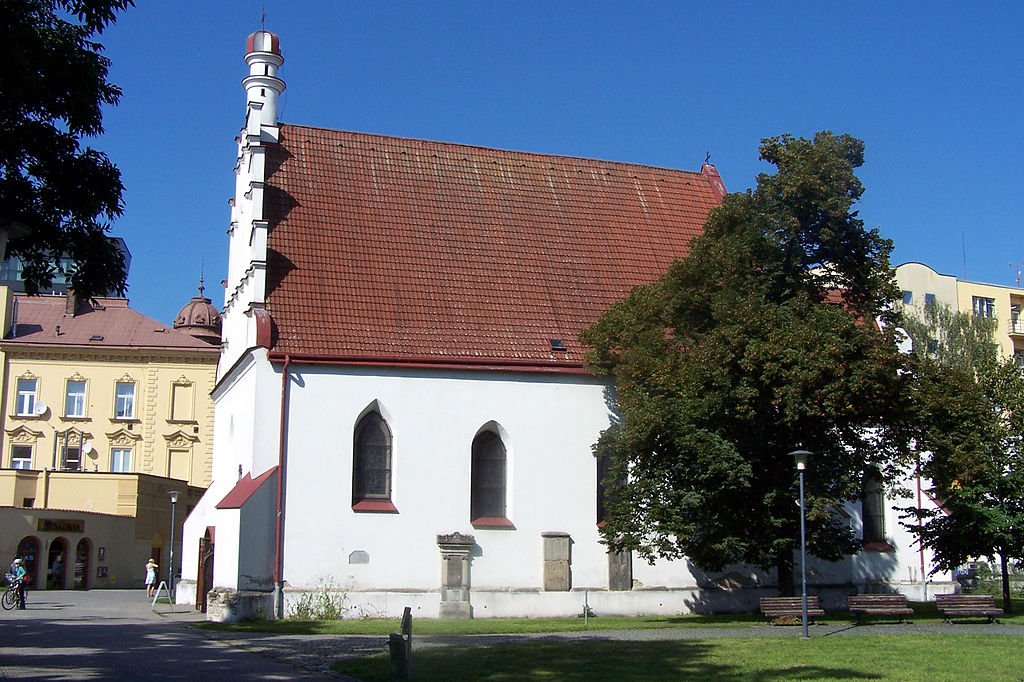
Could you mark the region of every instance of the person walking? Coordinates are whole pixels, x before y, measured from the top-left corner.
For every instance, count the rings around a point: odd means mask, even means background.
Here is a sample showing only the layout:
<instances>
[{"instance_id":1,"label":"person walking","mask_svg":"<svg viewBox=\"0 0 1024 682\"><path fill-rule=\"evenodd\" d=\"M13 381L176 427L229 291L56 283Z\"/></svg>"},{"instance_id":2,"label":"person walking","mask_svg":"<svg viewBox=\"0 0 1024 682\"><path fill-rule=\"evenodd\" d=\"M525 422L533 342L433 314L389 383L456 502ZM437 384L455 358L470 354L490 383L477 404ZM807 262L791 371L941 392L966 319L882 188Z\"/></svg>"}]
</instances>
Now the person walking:
<instances>
[{"instance_id":1,"label":"person walking","mask_svg":"<svg viewBox=\"0 0 1024 682\"><path fill-rule=\"evenodd\" d=\"M18 608L22 610L26 609L26 584L28 577L27 571L21 558L15 558L10 568L10 572L14 577L18 598Z\"/></svg>"},{"instance_id":2,"label":"person walking","mask_svg":"<svg viewBox=\"0 0 1024 682\"><path fill-rule=\"evenodd\" d=\"M157 587L156 583L157 579L157 573L158 565L151 557L145 566L146 572L145 583L147 591L147 596L151 598L154 596Z\"/></svg>"}]
</instances>

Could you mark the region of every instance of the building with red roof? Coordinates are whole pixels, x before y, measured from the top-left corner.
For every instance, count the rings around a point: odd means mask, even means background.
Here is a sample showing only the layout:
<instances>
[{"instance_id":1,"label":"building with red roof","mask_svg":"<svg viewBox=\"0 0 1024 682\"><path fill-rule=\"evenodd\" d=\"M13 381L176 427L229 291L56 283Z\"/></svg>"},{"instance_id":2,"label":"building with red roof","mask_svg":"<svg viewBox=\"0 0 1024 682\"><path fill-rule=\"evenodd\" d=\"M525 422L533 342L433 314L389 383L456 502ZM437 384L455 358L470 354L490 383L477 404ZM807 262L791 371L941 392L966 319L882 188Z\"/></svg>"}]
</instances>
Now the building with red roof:
<instances>
[{"instance_id":1,"label":"building with red roof","mask_svg":"<svg viewBox=\"0 0 1024 682\"><path fill-rule=\"evenodd\" d=\"M200 326L194 314L187 332L167 326L130 308L125 298L77 299L71 291L63 295L25 296L0 285L0 319L3 323L0 362L5 380L0 413L0 458L0 550L24 558L36 589L141 587L147 557L171 557L171 508L178 505L174 543L179 545L184 514L199 500L212 475L213 406L209 396L214 384L219 353L218 315L213 325ZM159 559L165 578L170 561ZM180 500L172 505L169 492L177 492ZM197 307L194 299L185 309Z\"/></svg>"},{"instance_id":2,"label":"building with red roof","mask_svg":"<svg viewBox=\"0 0 1024 682\"><path fill-rule=\"evenodd\" d=\"M209 602L210 619L229 620L259 613L286 616L297 599L311 590L336 589L357 613L395 616L407 605L426 617L571 615L582 612L584 590L597 613L683 613L718 597L735 608L736 595L701 591L721 577L701 575L683 562L634 563L629 555L609 555L598 536L598 469L590 448L615 417L607 381L586 372L580 333L637 285L653 281L687 250L726 191L714 165L688 171L285 124L276 119L284 57L277 35L257 30L247 43L246 120L239 137L217 389L213 483L187 523L180 601ZM766 577L748 568L730 572L730 584L759 585Z\"/></svg>"}]
</instances>

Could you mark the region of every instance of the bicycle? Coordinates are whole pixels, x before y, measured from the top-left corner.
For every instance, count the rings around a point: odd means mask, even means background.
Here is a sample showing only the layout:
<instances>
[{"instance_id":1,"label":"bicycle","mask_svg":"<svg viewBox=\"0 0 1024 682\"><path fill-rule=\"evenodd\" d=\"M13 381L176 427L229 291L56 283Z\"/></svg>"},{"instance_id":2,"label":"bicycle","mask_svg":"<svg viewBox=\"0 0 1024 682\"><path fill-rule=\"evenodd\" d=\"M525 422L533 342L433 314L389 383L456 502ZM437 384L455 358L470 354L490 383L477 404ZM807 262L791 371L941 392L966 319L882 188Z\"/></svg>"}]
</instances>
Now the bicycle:
<instances>
[{"instance_id":1,"label":"bicycle","mask_svg":"<svg viewBox=\"0 0 1024 682\"><path fill-rule=\"evenodd\" d=\"M4 610L11 610L17 607L20 601L17 582L11 582L0 599L0 603Z\"/></svg>"}]
</instances>

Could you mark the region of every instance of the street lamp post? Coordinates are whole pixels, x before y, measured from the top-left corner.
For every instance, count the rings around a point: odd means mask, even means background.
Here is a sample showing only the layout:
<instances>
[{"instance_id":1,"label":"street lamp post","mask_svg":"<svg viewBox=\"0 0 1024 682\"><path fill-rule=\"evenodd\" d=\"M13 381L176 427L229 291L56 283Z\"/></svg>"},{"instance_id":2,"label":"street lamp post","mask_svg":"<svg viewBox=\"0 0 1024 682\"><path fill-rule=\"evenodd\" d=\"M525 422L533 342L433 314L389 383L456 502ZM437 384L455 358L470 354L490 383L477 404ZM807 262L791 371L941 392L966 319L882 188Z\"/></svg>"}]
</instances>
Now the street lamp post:
<instances>
[{"instance_id":1,"label":"street lamp post","mask_svg":"<svg viewBox=\"0 0 1024 682\"><path fill-rule=\"evenodd\" d=\"M808 625L807 591L806 570L806 541L805 518L804 474L809 456L814 453L804 450L797 450L788 454L794 457L796 467L799 473L799 491L801 550L802 611L802 635L804 639L809 638Z\"/></svg>"},{"instance_id":2,"label":"street lamp post","mask_svg":"<svg viewBox=\"0 0 1024 682\"><path fill-rule=\"evenodd\" d=\"M170 600L173 605L175 598L174 569L174 550L175 520L175 513L177 500L179 495L179 491L173 490L169 492L171 504L171 519L170 534L169 557L169 588Z\"/></svg>"}]
</instances>

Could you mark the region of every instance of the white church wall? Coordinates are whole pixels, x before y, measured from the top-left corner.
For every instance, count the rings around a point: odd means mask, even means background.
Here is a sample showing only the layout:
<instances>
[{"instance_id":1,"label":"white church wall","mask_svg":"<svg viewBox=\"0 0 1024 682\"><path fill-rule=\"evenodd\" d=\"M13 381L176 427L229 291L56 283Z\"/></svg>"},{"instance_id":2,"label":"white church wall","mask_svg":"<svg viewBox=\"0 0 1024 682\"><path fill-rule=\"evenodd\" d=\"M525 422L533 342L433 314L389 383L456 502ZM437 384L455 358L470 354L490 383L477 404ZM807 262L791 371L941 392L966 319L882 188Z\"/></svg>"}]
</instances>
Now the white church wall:
<instances>
[{"instance_id":1,"label":"white church wall","mask_svg":"<svg viewBox=\"0 0 1024 682\"><path fill-rule=\"evenodd\" d=\"M327 578L363 589L395 588L437 590L440 584L440 555L435 536L456 531L474 535L477 546L472 562L473 589L540 588L543 584L543 532L568 532L572 537L573 584L607 587L607 558L596 531L596 463L589 448L609 422L603 384L591 377L439 372L384 372L356 369L304 368L291 387L288 447L288 492L285 576L291 586L315 585ZM398 514L358 513L351 510L352 444L356 422L375 400L393 433L392 498ZM507 453L507 514L515 529L474 529L470 523L470 462L472 441L482 427L493 422L503 431ZM349 564L351 554L356 551L368 554L369 564Z\"/></svg>"},{"instance_id":2,"label":"white church wall","mask_svg":"<svg viewBox=\"0 0 1024 682\"><path fill-rule=\"evenodd\" d=\"M213 477L210 486L185 521L182 548L182 590L178 595L179 604L194 601L194 586L197 578L199 542L209 526L217 528L214 586L237 588L239 579L238 536L240 528L237 510L219 510L215 507L232 489L245 472L255 478L277 464L279 413L279 375L267 360L265 350L256 348L236 366L231 375L213 393L215 407Z\"/></svg>"}]
</instances>

